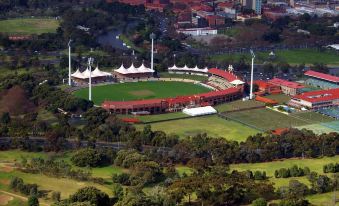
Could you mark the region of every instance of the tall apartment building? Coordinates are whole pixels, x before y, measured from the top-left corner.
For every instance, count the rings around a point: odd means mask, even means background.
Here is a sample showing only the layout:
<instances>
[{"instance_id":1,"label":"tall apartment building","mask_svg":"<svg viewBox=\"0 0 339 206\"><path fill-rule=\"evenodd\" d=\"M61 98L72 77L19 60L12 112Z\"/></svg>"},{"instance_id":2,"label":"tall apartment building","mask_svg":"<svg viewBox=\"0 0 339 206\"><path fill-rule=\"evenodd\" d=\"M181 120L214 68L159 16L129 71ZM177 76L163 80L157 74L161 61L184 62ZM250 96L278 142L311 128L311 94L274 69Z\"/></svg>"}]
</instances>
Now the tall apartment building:
<instances>
[{"instance_id":1,"label":"tall apartment building","mask_svg":"<svg viewBox=\"0 0 339 206\"><path fill-rule=\"evenodd\" d=\"M254 10L256 14L260 15L262 11L262 0L241 0L242 6L246 7L245 8Z\"/></svg>"}]
</instances>

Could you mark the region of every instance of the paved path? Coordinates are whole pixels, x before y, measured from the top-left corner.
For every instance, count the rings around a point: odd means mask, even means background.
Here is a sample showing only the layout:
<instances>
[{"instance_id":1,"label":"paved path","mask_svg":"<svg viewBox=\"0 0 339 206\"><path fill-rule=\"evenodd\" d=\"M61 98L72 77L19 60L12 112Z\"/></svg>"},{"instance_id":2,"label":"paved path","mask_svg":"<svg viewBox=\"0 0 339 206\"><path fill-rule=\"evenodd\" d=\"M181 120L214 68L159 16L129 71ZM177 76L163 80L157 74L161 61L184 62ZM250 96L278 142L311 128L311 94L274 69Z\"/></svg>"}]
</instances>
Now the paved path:
<instances>
[{"instance_id":1,"label":"paved path","mask_svg":"<svg viewBox=\"0 0 339 206\"><path fill-rule=\"evenodd\" d=\"M28 198L24 196L18 195L14 193L9 192L2 190L0 190L0 193L3 193L13 197L15 197L26 202L27 200L28 202ZM50 206L49 204L45 203L40 203L40 205L49 206Z\"/></svg>"}]
</instances>

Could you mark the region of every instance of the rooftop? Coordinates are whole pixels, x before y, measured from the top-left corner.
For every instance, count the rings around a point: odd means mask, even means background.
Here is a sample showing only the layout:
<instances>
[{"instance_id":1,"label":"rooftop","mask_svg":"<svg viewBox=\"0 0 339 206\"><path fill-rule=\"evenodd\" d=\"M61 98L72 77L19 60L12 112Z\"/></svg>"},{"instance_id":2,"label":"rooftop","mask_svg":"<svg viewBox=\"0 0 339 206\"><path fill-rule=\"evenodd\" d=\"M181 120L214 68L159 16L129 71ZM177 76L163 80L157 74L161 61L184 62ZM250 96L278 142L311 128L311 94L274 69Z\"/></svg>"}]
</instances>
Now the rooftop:
<instances>
[{"instance_id":1,"label":"rooftop","mask_svg":"<svg viewBox=\"0 0 339 206\"><path fill-rule=\"evenodd\" d=\"M299 83L289 81L277 78L274 78L274 79L267 81L272 84L273 84L287 87L297 89L304 88L304 86L299 84Z\"/></svg>"},{"instance_id":2,"label":"rooftop","mask_svg":"<svg viewBox=\"0 0 339 206\"><path fill-rule=\"evenodd\" d=\"M337 83L339 83L339 77L334 76L327 74L318 72L311 70L307 70L309 71L305 72L305 75L308 76L317 78L332 82Z\"/></svg>"},{"instance_id":3,"label":"rooftop","mask_svg":"<svg viewBox=\"0 0 339 206\"><path fill-rule=\"evenodd\" d=\"M323 90L307 92L297 95L292 98L296 99L300 99L309 102L313 103L320 102L329 101L339 99L339 88L337 88L335 89Z\"/></svg>"}]
</instances>

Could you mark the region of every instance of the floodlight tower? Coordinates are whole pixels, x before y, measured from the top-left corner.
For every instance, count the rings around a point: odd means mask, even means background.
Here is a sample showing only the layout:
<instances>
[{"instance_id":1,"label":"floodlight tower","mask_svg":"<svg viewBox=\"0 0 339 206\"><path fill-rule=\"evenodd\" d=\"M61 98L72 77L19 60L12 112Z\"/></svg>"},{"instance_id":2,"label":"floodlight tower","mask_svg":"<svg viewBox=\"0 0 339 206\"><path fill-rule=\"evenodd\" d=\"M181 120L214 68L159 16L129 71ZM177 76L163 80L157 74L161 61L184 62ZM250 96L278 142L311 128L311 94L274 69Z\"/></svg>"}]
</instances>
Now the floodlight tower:
<instances>
[{"instance_id":1,"label":"floodlight tower","mask_svg":"<svg viewBox=\"0 0 339 206\"><path fill-rule=\"evenodd\" d=\"M254 50L250 50L252 58L251 71L251 75L250 90L250 97L248 98L252 99L253 97L253 83L254 63L255 55L253 51Z\"/></svg>"},{"instance_id":2,"label":"floodlight tower","mask_svg":"<svg viewBox=\"0 0 339 206\"><path fill-rule=\"evenodd\" d=\"M89 101L93 100L92 99L92 82L91 77L92 73L91 69L92 70L91 66L93 63L93 58L89 57L88 60L89 77Z\"/></svg>"},{"instance_id":3,"label":"floodlight tower","mask_svg":"<svg viewBox=\"0 0 339 206\"><path fill-rule=\"evenodd\" d=\"M71 86L71 44L72 40L70 39L68 43L69 55L69 74L68 85Z\"/></svg>"},{"instance_id":4,"label":"floodlight tower","mask_svg":"<svg viewBox=\"0 0 339 206\"><path fill-rule=\"evenodd\" d=\"M151 44L151 68L153 71L154 67L154 40L156 37L157 36L153 33L150 34Z\"/></svg>"}]
</instances>

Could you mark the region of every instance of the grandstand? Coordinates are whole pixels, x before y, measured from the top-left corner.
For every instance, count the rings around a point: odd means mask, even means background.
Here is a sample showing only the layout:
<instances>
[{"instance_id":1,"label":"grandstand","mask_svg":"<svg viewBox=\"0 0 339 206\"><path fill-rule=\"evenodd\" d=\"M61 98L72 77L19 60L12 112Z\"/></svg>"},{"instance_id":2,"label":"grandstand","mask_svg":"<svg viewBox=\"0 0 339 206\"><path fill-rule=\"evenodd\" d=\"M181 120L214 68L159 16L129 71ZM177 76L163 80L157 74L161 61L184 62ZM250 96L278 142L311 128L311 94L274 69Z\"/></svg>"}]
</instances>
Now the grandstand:
<instances>
[{"instance_id":1,"label":"grandstand","mask_svg":"<svg viewBox=\"0 0 339 206\"><path fill-rule=\"evenodd\" d=\"M303 74L309 78L304 82L308 85L315 87L319 87L323 89L328 89L339 88L339 77L334 76L327 74L322 73L310 70L306 72Z\"/></svg>"},{"instance_id":2,"label":"grandstand","mask_svg":"<svg viewBox=\"0 0 339 206\"><path fill-rule=\"evenodd\" d=\"M327 107L338 106L339 104L339 88L335 89L323 90L307 92L295 96L290 100L289 105L292 106L301 108L302 107L313 109L317 109Z\"/></svg>"},{"instance_id":3,"label":"grandstand","mask_svg":"<svg viewBox=\"0 0 339 206\"><path fill-rule=\"evenodd\" d=\"M120 80L133 79L137 79L148 78L153 77L153 75L155 71L152 69L147 67L143 64L142 63L139 67L135 67L133 63L132 63L130 67L126 68L122 65L117 69L113 71L113 75L116 79Z\"/></svg>"},{"instance_id":4,"label":"grandstand","mask_svg":"<svg viewBox=\"0 0 339 206\"><path fill-rule=\"evenodd\" d=\"M241 79L236 76L231 70L227 71L222 70L215 68L211 68L213 69L208 70L208 72L210 75L207 84L216 88L219 90L222 90L234 87L237 87L242 88L244 83Z\"/></svg>"}]
</instances>

